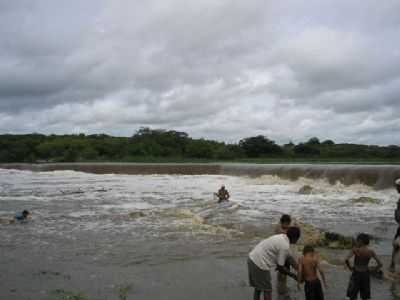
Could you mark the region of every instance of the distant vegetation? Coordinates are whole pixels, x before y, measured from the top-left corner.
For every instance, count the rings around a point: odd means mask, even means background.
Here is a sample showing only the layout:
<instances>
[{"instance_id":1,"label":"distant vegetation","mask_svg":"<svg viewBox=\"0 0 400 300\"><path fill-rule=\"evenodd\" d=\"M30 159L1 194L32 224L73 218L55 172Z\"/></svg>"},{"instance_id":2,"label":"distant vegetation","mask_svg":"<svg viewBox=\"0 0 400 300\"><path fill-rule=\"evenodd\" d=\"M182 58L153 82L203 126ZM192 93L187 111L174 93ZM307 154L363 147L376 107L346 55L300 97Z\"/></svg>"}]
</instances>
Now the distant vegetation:
<instances>
[{"instance_id":1,"label":"distant vegetation","mask_svg":"<svg viewBox=\"0 0 400 300\"><path fill-rule=\"evenodd\" d=\"M400 147L396 145L385 146L350 144L337 144L331 140L320 141L316 136L303 143L279 145L262 135L244 138L237 144L229 144L210 140L190 138L187 133L170 130L155 130L147 128L141 128L131 137L114 137L103 134L87 135L83 134L73 135L47 135L37 134L15 135L6 134L0 136L0 163L23 162L85 162L108 161L140 162L151 161L161 162L174 161L253 161L257 162L280 161L365 161L400 162Z\"/></svg>"}]
</instances>

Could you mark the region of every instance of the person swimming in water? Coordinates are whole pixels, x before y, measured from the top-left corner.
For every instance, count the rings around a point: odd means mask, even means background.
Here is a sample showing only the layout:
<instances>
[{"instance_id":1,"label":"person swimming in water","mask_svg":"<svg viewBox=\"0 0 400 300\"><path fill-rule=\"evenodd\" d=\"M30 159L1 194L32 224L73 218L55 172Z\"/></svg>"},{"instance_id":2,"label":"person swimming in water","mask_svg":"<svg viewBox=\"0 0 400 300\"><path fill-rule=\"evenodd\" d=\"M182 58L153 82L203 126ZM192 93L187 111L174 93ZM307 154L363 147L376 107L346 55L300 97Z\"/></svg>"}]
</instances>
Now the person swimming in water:
<instances>
[{"instance_id":1,"label":"person swimming in water","mask_svg":"<svg viewBox=\"0 0 400 300\"><path fill-rule=\"evenodd\" d=\"M219 189L217 193L214 193L215 196L218 197L218 203L220 203L224 201L229 201L230 195L228 191L223 184L220 189Z\"/></svg>"},{"instance_id":2,"label":"person swimming in water","mask_svg":"<svg viewBox=\"0 0 400 300\"><path fill-rule=\"evenodd\" d=\"M5 224L12 224L16 222L21 222L25 221L30 218L31 214L28 210L24 210L21 212L16 213L13 219L0 219L0 223Z\"/></svg>"},{"instance_id":3,"label":"person swimming in water","mask_svg":"<svg viewBox=\"0 0 400 300\"><path fill-rule=\"evenodd\" d=\"M30 217L31 213L29 211L25 210L21 211L23 212L16 213L16 215L14 217L15 220L20 221L24 221L28 219Z\"/></svg>"}]
</instances>

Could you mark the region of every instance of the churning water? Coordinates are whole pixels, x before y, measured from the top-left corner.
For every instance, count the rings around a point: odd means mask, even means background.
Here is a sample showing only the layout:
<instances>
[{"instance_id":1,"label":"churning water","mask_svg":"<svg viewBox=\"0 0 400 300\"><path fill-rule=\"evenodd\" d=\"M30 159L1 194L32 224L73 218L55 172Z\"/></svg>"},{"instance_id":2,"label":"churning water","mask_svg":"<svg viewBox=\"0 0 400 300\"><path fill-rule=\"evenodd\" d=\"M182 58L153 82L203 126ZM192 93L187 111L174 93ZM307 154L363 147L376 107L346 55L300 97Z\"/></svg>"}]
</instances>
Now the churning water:
<instances>
[{"instance_id":1,"label":"churning water","mask_svg":"<svg viewBox=\"0 0 400 300\"><path fill-rule=\"evenodd\" d=\"M28 228L37 243L49 243L48 239L61 238L66 241L75 239L84 232L91 235L100 233L108 238L124 233L136 241L156 238L171 240L179 240L187 238L204 239L240 239L262 234L263 226L277 221L281 213L289 213L299 220L312 224L325 230L340 232L347 235L363 231L370 233L379 240L390 240L394 232L393 211L398 197L394 188L377 190L364 184L354 184L346 185L340 182L331 182L324 178L314 179L299 177L294 181L273 175L248 176L208 175L146 175L94 174L70 171L37 172L0 169L0 218L13 217L15 212L27 209L33 212L33 219ZM224 183L230 192L232 203L219 205L212 194ZM15 226L7 226L0 231L3 242L17 239ZM306 185L311 186L311 192L304 194L298 192Z\"/></svg>"},{"instance_id":2,"label":"churning water","mask_svg":"<svg viewBox=\"0 0 400 300\"><path fill-rule=\"evenodd\" d=\"M22 166L17 169L0 169L0 219L4 221L13 217L16 212L26 209L33 212L33 219L23 224L0 224L0 268L5 271L0 274L0 299L10 299L16 295L21 299L51 299L52 289L78 288L91 293L97 299L115 299L114 288L106 288L113 282L134 281L142 300L166 295L168 299L184 299L189 290L209 290L211 295L225 295L228 290L235 299L246 297L245 266L241 264L252 245L271 233L271 224L276 223L282 213L289 213L298 220L326 230L351 235L361 232L368 232L375 238L372 247L387 258L391 250L391 240L396 228L392 215L399 196L392 186L393 178L399 175L399 168L387 166L382 167L287 165L262 166L258 165L169 166L113 165L106 164L84 165ZM223 183L228 188L232 201L219 205L213 195ZM339 270L328 274L339 288L344 289L347 278ZM396 294L377 282L381 297ZM337 299L335 290L330 290L330 298ZM302 299L302 294L296 292L296 299ZM182 292L182 281L186 290Z\"/></svg>"}]
</instances>

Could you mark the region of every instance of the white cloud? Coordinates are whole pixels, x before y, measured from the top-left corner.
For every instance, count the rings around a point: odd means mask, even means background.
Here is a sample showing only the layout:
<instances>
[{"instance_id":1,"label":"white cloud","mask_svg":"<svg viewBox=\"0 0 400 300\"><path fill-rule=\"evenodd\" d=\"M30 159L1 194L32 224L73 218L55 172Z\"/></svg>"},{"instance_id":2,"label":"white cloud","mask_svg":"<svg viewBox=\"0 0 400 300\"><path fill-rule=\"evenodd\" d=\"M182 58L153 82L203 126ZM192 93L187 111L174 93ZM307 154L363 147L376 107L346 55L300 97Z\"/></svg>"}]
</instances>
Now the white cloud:
<instances>
[{"instance_id":1,"label":"white cloud","mask_svg":"<svg viewBox=\"0 0 400 300\"><path fill-rule=\"evenodd\" d=\"M280 143L305 140L314 136L345 142L359 141L367 143L400 144L397 123L399 119L400 66L398 1L352 1L291 1L283 2L254 0L242 2L224 1L189 2L181 0L132 2L120 1L68 1L60 6L51 1L0 4L0 132L29 132L58 133L81 132L129 135L142 126L182 130L193 136L236 142L243 137L264 134ZM16 25L15 19L24 20Z\"/></svg>"}]
</instances>

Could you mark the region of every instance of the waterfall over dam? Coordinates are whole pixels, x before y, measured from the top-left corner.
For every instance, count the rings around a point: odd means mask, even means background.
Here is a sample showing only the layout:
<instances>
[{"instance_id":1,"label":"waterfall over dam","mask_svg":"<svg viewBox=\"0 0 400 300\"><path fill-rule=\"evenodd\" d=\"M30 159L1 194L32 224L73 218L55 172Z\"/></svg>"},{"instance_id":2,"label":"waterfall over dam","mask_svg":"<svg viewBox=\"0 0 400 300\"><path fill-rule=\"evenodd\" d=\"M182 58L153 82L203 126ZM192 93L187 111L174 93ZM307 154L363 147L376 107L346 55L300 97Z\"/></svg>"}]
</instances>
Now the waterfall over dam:
<instances>
[{"instance_id":1,"label":"waterfall over dam","mask_svg":"<svg viewBox=\"0 0 400 300\"><path fill-rule=\"evenodd\" d=\"M66 170L98 174L172 174L195 175L199 175L203 174L220 175L245 176L254 177L266 175L271 175L290 180L296 180L303 177L313 179L323 179L332 184L339 182L346 185L357 184L363 184L374 187L376 189L383 189L392 187L396 178L400 178L400 165L364 165L342 164L256 164L234 163L164 163L160 164L150 163L46 163L44 164L0 164L0 168L23 170L42 172Z\"/></svg>"}]
</instances>

